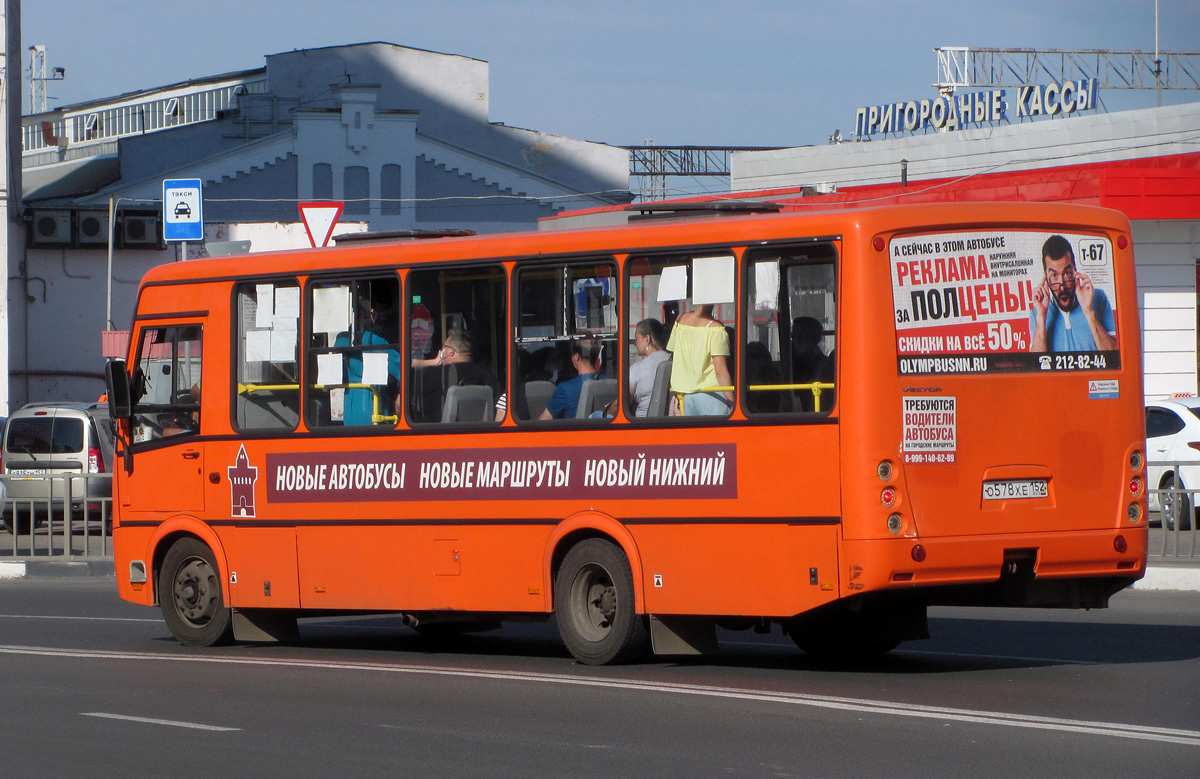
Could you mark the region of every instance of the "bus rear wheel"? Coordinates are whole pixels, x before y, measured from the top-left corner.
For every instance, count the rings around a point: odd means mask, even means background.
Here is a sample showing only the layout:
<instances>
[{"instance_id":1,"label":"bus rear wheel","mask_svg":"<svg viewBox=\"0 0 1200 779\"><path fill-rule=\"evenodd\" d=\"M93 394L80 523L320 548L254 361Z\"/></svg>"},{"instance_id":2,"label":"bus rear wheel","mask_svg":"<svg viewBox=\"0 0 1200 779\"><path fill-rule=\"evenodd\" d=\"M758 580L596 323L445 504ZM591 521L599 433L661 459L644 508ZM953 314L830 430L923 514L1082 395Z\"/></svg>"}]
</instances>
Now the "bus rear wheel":
<instances>
[{"instance_id":1,"label":"bus rear wheel","mask_svg":"<svg viewBox=\"0 0 1200 779\"><path fill-rule=\"evenodd\" d=\"M648 644L648 625L646 616L636 614L631 566L619 546L604 539L594 538L581 541L567 553L556 576L554 588L555 613L561 638L569 651L580 663L591 665L630 662L644 654Z\"/></svg>"},{"instance_id":2,"label":"bus rear wheel","mask_svg":"<svg viewBox=\"0 0 1200 779\"><path fill-rule=\"evenodd\" d=\"M185 646L211 646L229 643L232 638L232 611L223 601L220 572L210 548L196 538L182 538L171 546L164 559L158 582L158 596L165 620L172 633Z\"/></svg>"}]
</instances>

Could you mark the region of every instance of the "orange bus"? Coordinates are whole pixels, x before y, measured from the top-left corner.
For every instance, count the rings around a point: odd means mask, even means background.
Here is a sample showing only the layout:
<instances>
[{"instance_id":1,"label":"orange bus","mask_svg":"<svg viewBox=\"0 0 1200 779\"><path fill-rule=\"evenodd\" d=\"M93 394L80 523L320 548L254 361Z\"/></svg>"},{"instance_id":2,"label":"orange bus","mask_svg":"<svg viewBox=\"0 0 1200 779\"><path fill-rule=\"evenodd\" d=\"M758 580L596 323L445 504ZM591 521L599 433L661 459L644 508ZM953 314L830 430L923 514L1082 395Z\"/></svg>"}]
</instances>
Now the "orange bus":
<instances>
[{"instance_id":1,"label":"orange bus","mask_svg":"<svg viewBox=\"0 0 1200 779\"><path fill-rule=\"evenodd\" d=\"M1037 204L960 204L761 214L724 212L571 231L361 242L331 248L169 264L150 270L139 289L128 360L108 365L109 401L122 438L115 475L114 548L121 597L161 607L174 636L187 645L295 637L298 616L394 612L419 631L466 631L554 617L566 648L583 663L627 662L649 648L664 654L714 650L717 627L785 631L805 652L847 655L884 651L927 634L926 607L939 604L1095 608L1144 574L1147 542L1139 327L1129 223L1109 209Z\"/></svg>"}]
</instances>

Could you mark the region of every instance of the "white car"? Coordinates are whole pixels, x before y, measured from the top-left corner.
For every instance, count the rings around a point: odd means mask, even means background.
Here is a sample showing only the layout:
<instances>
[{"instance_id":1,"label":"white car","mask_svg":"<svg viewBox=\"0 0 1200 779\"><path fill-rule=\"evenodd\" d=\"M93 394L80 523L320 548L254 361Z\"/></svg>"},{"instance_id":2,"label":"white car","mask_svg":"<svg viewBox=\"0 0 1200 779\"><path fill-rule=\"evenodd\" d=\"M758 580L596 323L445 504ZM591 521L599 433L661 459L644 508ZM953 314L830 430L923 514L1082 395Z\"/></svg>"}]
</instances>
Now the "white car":
<instances>
[{"instance_id":1,"label":"white car","mask_svg":"<svg viewBox=\"0 0 1200 779\"><path fill-rule=\"evenodd\" d=\"M1184 489L1200 490L1200 398L1192 397L1150 402L1146 407L1147 450L1146 454L1150 512L1160 511L1164 526L1169 529L1191 530L1194 521L1197 493L1159 493L1152 490Z\"/></svg>"}]
</instances>

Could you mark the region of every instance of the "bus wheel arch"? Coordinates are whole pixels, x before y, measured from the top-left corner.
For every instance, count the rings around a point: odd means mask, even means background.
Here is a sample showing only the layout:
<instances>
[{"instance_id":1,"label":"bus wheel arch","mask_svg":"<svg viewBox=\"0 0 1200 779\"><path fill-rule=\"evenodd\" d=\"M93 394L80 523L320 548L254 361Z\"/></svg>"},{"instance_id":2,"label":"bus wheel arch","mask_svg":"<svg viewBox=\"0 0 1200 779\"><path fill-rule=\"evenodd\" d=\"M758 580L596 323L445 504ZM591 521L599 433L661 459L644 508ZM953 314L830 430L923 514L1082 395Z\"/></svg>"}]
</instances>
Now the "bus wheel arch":
<instances>
[{"instance_id":1,"label":"bus wheel arch","mask_svg":"<svg viewBox=\"0 0 1200 779\"><path fill-rule=\"evenodd\" d=\"M223 546L217 536L209 526L192 517L178 515L159 526L148 545L152 552L151 568L152 574L151 582L155 589L155 605L160 605L157 600L158 592L158 583L164 560L171 547L181 539L187 537L193 537L208 547L214 556L216 564L220 572L222 598L226 604L231 603L231 593L229 589L229 569Z\"/></svg>"},{"instance_id":2,"label":"bus wheel arch","mask_svg":"<svg viewBox=\"0 0 1200 779\"><path fill-rule=\"evenodd\" d=\"M636 612L640 614L646 613L643 570L635 539L624 525L610 516L596 512L581 512L559 523L548 540L544 557L546 563L543 568L544 586L543 591L550 594L546 602L546 611L553 610L553 587L563 561L573 546L591 538L603 538L619 547L628 561L633 581L633 593Z\"/></svg>"},{"instance_id":3,"label":"bus wheel arch","mask_svg":"<svg viewBox=\"0 0 1200 779\"><path fill-rule=\"evenodd\" d=\"M216 553L210 545L194 535L180 533L161 546L163 554L156 566L156 593L166 623L179 642L188 646L212 646L230 643L233 637L232 609L224 592L224 573Z\"/></svg>"}]
</instances>

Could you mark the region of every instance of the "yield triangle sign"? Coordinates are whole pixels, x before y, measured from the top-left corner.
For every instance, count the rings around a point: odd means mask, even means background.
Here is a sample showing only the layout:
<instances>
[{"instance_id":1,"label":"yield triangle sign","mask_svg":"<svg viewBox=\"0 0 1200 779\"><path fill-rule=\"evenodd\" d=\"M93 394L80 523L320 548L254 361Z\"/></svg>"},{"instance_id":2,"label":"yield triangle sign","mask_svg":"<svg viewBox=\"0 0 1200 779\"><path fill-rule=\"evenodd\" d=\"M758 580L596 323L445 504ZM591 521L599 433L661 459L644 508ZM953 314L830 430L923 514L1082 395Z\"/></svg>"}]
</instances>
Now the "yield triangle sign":
<instances>
[{"instance_id":1,"label":"yield triangle sign","mask_svg":"<svg viewBox=\"0 0 1200 779\"><path fill-rule=\"evenodd\" d=\"M333 201L323 202L301 202L297 204L311 245L315 248L321 248L327 246L335 226L339 219L344 207L344 203Z\"/></svg>"}]
</instances>

